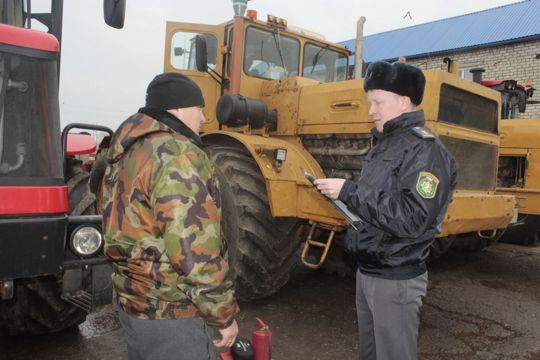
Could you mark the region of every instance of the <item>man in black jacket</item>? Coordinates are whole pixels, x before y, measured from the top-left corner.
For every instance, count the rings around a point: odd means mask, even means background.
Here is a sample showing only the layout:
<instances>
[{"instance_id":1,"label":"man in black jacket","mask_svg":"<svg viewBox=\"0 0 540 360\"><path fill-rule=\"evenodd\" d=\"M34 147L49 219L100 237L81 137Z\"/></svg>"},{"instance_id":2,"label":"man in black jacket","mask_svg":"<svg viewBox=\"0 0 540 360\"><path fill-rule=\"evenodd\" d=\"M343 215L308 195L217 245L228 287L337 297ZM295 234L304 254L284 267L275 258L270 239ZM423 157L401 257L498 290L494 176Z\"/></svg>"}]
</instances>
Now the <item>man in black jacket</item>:
<instances>
[{"instance_id":1,"label":"man in black jacket","mask_svg":"<svg viewBox=\"0 0 540 360\"><path fill-rule=\"evenodd\" d=\"M427 289L427 271L425 262L430 250L430 246L441 225L456 185L456 168L454 160L435 134L424 126L424 113L415 109L422 101L426 78L418 68L405 63L374 62L368 68L364 82L370 106L369 115L374 119L375 127L372 131L376 143L364 160L361 176L350 180L338 179L318 179L315 183L320 191L331 198L341 200L363 220L356 225L359 231L349 228L346 237L346 249L356 260L358 265L356 299L361 355L361 360L416 359L420 308Z\"/></svg>"}]
</instances>

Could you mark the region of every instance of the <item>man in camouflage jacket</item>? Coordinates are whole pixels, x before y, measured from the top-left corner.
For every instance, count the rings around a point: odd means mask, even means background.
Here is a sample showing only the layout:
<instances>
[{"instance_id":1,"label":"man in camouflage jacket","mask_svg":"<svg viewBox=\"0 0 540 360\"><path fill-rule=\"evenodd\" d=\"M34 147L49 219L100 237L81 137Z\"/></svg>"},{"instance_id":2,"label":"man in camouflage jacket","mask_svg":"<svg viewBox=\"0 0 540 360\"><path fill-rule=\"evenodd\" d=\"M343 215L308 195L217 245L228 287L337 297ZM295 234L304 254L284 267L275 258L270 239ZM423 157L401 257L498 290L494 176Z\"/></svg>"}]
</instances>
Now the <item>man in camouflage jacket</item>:
<instances>
[{"instance_id":1,"label":"man in camouflage jacket","mask_svg":"<svg viewBox=\"0 0 540 360\"><path fill-rule=\"evenodd\" d=\"M181 74L167 73L157 76L148 86L145 107L122 123L114 135L108 155L108 166L102 183L104 203L103 219L105 240L105 254L113 263L113 283L117 293L120 318L128 339L128 354L130 359L215 359L215 352L207 325L219 328L222 338L213 342L216 347L232 346L238 331L235 316L238 311L227 261L227 248L221 237L219 192L215 169L201 148L202 144L198 134L204 119L202 111L204 100L200 89L193 81Z\"/></svg>"}]
</instances>

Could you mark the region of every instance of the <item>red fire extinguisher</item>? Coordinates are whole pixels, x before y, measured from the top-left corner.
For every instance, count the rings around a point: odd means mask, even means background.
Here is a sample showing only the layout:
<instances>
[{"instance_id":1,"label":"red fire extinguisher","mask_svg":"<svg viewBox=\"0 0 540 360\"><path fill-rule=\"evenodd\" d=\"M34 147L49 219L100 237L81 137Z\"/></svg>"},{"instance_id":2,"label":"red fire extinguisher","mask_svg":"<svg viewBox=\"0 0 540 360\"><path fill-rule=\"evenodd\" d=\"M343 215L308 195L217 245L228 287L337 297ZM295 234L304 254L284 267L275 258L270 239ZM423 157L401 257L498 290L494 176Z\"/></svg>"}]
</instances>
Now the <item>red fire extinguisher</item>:
<instances>
[{"instance_id":1,"label":"red fire extinguisher","mask_svg":"<svg viewBox=\"0 0 540 360\"><path fill-rule=\"evenodd\" d=\"M254 360L270 360L271 356L271 332L268 326L264 323L262 319L256 317L256 321L260 327L260 329L254 331L252 335L252 342L254 353Z\"/></svg>"}]
</instances>

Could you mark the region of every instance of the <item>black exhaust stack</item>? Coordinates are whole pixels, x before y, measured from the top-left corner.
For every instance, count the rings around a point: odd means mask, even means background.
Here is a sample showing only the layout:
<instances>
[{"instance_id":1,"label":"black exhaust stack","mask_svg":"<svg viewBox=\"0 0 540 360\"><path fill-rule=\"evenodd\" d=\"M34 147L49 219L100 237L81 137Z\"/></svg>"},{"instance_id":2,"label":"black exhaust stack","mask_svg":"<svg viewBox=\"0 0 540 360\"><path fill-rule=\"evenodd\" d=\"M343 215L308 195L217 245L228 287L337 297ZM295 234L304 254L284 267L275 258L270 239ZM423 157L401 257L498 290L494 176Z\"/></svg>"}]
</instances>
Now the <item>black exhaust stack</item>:
<instances>
[{"instance_id":1,"label":"black exhaust stack","mask_svg":"<svg viewBox=\"0 0 540 360\"><path fill-rule=\"evenodd\" d=\"M485 71L485 69L483 68L474 68L469 71L469 72L473 74L473 80L474 82L479 84L481 83L483 79L483 75L482 75Z\"/></svg>"}]
</instances>

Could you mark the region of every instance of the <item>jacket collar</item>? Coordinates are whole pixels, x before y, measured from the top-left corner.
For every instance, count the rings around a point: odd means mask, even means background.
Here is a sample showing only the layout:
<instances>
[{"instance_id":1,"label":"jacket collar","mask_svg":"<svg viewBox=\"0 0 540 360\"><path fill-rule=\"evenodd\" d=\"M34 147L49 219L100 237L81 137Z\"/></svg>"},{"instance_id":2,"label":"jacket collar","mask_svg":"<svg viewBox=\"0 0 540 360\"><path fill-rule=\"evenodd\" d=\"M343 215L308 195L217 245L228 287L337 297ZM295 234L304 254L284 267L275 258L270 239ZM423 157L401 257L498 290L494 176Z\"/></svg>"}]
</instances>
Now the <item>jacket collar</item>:
<instances>
[{"instance_id":1,"label":"jacket collar","mask_svg":"<svg viewBox=\"0 0 540 360\"><path fill-rule=\"evenodd\" d=\"M420 126L424 126L425 123L423 110L417 110L419 111L407 112L385 123L383 129L383 133L378 132L376 128L373 128L371 131L374 136L379 140L390 136L396 134L401 133L413 127Z\"/></svg>"},{"instance_id":2,"label":"jacket collar","mask_svg":"<svg viewBox=\"0 0 540 360\"><path fill-rule=\"evenodd\" d=\"M139 109L139 113L145 114L151 117L160 123L165 125L174 131L185 136L193 142L197 146L201 149L203 145L199 136L188 127L182 120L177 118L166 111L154 108L148 107L144 107Z\"/></svg>"},{"instance_id":3,"label":"jacket collar","mask_svg":"<svg viewBox=\"0 0 540 360\"><path fill-rule=\"evenodd\" d=\"M109 163L113 163L119 161L135 142L153 133L162 132L176 132L185 136L198 147L202 148L202 142L199 136L193 132L190 128L181 121L166 111L150 108L141 108L138 113L130 117L122 123L116 131L111 141L111 148L109 151Z\"/></svg>"}]
</instances>

